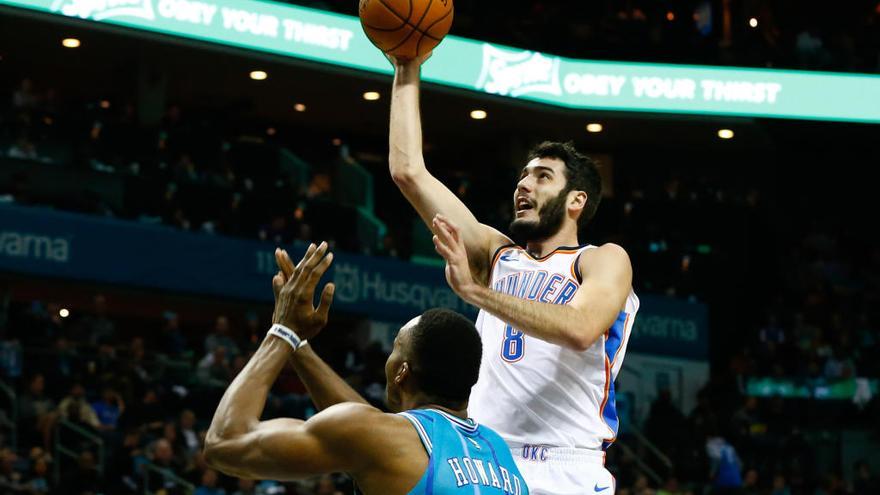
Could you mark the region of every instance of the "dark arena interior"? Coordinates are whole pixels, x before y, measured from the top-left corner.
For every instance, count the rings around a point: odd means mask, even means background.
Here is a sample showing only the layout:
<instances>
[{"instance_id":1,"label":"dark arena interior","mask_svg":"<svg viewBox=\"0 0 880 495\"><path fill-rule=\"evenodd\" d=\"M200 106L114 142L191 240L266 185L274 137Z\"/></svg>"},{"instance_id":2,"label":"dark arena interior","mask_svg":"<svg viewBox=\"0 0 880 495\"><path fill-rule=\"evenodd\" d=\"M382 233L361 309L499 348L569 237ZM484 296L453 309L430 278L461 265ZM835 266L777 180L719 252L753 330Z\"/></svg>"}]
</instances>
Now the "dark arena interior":
<instances>
[{"instance_id":1,"label":"dark arena interior","mask_svg":"<svg viewBox=\"0 0 880 495\"><path fill-rule=\"evenodd\" d=\"M373 407L387 411L385 361L400 326L431 307L448 307L475 321L478 310L451 290L430 232L389 175L389 124L393 68L359 28L357 2L232 0L0 0L0 494L348 495L359 489L347 474L336 472L287 480L237 478L205 459L207 433L224 392L260 346L273 322L272 277L279 271L272 251L281 246L296 263L312 242L326 241L335 258L323 281L336 283L328 325L312 342L315 352ZM581 243L621 245L632 263L632 287L641 302L610 406L617 430L604 458L619 495L880 495L880 254L874 174L880 163L880 4L876 1L710 0L456 1L453 28L422 69L421 117L426 167L484 223L505 233L517 214L510 201L531 147L545 140L569 142L598 162L604 190L597 215L581 234ZM269 392L262 418L309 418L321 412L293 366L285 366Z\"/></svg>"}]
</instances>

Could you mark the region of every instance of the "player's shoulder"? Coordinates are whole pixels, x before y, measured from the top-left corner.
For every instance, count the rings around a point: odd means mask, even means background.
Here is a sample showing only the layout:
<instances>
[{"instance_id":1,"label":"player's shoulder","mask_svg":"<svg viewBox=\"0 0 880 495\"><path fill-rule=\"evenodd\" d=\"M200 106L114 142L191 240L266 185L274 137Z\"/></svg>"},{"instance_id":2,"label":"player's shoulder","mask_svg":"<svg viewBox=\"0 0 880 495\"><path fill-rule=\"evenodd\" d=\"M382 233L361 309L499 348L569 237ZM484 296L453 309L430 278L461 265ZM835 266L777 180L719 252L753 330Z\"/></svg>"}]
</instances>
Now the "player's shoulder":
<instances>
[{"instance_id":1,"label":"player's shoulder","mask_svg":"<svg viewBox=\"0 0 880 495\"><path fill-rule=\"evenodd\" d=\"M606 243L599 246L593 246L589 249L584 249L579 256L579 267L582 272L591 271L596 268L631 271L632 267L630 258L626 250L620 245L613 243Z\"/></svg>"},{"instance_id":2,"label":"player's shoulder","mask_svg":"<svg viewBox=\"0 0 880 495\"><path fill-rule=\"evenodd\" d=\"M621 262L625 262L629 265L630 259L628 253L622 246L614 243L606 243L598 246L586 246L590 249L583 249L581 256L582 260L586 259L608 261L612 262L616 261Z\"/></svg>"},{"instance_id":3,"label":"player's shoulder","mask_svg":"<svg viewBox=\"0 0 880 495\"><path fill-rule=\"evenodd\" d=\"M345 445L356 450L360 446L365 446L369 451L376 442L387 444L392 444L412 427L407 419L397 414L387 413L367 404L348 402L334 405L325 409L307 421L310 432L332 442Z\"/></svg>"},{"instance_id":4,"label":"player's shoulder","mask_svg":"<svg viewBox=\"0 0 880 495\"><path fill-rule=\"evenodd\" d=\"M367 404L352 402L346 402L333 405L323 410L308 420L307 425L311 431L324 435L342 439L354 436L370 436L377 430L396 423L394 416Z\"/></svg>"}]
</instances>

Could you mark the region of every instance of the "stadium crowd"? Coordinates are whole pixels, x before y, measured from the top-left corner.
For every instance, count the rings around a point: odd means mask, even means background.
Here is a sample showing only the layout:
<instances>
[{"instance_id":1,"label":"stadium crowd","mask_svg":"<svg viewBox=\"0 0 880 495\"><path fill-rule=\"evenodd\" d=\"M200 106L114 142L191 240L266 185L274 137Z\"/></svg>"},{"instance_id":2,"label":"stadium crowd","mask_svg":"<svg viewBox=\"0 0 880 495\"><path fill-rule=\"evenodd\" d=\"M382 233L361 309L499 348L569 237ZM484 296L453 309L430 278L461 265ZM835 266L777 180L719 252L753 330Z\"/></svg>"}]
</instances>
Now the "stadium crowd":
<instances>
[{"instance_id":1,"label":"stadium crowd","mask_svg":"<svg viewBox=\"0 0 880 495\"><path fill-rule=\"evenodd\" d=\"M113 310L112 298L98 293L91 306L65 313L57 302L5 302L0 335L0 373L4 384L15 391L14 409L2 408L3 425L17 424L16 446L7 428L2 431L0 493L141 493L145 486L154 492L185 493L191 484L197 494L322 494L351 493L350 482L343 476L329 476L298 483L253 482L220 476L205 465L202 453L205 431L220 395L262 339L266 317L255 311L232 317L223 314L210 321L183 321L171 308L158 318L132 318ZM770 318L765 326L755 329L751 343L733 356L727 372L717 374L698 394L698 405L691 411L681 412L666 389L659 394L643 427L645 433L675 464L667 469L654 465L666 480L659 484L651 481L634 461L642 452L629 453L616 446L609 449L608 466L618 479L619 494L741 493L745 494L876 494L878 479L862 459L853 466L854 477L847 483L841 466L831 470L817 469L822 438L833 434L835 419L845 414L851 428L861 427L866 434L878 435L878 399L861 402L764 397L747 392L749 380L770 375L831 384L851 377L878 378L876 363L863 363L863 356L876 354L880 332L863 315L851 336L832 325L811 328L816 320L796 315L790 320ZM315 342L319 353L365 397L380 408L384 391L383 363L386 355L379 343L356 337L356 323L336 319ZM286 370L273 389L265 415L307 418L316 411L292 370ZM785 368L786 359L757 360L772 342L780 352L797 353L799 366ZM848 339L859 340L859 346L847 346ZM760 362L784 363L762 368Z\"/></svg>"},{"instance_id":2,"label":"stadium crowd","mask_svg":"<svg viewBox=\"0 0 880 495\"><path fill-rule=\"evenodd\" d=\"M573 4L557 1L523 0L505 3L502 9L496 4L474 0L458 0L455 4L455 21L453 34L575 58L677 63L867 72L880 72L880 4L873 0L857 0L831 9L827 3L816 1L798 2L780 0L655 2L642 0L616 1L606 0ZM287 0L293 3L357 16L357 4L314 0Z\"/></svg>"},{"instance_id":3,"label":"stadium crowd","mask_svg":"<svg viewBox=\"0 0 880 495\"><path fill-rule=\"evenodd\" d=\"M354 159L359 146L327 135L313 135L301 128L295 143L274 138L273 129L257 123L247 128L233 124L235 116L220 117L220 109L191 109L178 104L169 105L160 124L147 130L138 126L132 102L84 101L60 98L53 88L25 77L17 80L0 123L0 142L10 168L0 179L0 198L17 204L54 206L65 210L171 226L186 231L263 240L282 244L319 238L344 251L409 259L415 254L436 257L431 248L419 252L412 227L416 215L387 199L400 197L382 164L361 167ZM668 226L656 222L658 208L703 223L713 209L723 214L750 215L762 206L760 188L732 185L729 177L695 169L687 172L673 171L649 181L637 174L618 175L620 195L605 199L592 242L623 241L650 278L639 278L637 289L703 300L712 275L704 270L700 240L686 232L664 233ZM497 170L490 174L467 168L435 171L484 221L504 231L512 218L508 190L499 185L515 184L514 170ZM341 172L358 166L374 177L377 216L388 228L379 243L366 242L344 218L353 217L357 206L342 183ZM103 190L89 179L84 187L71 188L63 194L45 186L45 174L61 180L56 174L65 169L86 177L119 179L114 191ZM308 163L308 174L298 174L280 164L279 152L290 147ZM384 142L362 144L372 156L381 152Z\"/></svg>"}]
</instances>

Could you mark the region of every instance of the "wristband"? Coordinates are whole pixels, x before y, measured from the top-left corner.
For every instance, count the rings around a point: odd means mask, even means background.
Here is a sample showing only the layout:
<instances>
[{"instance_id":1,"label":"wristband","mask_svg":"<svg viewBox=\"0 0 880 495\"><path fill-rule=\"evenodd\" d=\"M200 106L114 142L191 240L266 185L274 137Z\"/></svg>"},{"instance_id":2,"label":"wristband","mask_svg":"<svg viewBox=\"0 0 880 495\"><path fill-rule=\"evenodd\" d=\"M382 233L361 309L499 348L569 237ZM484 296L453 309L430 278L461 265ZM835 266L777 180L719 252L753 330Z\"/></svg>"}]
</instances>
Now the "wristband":
<instances>
[{"instance_id":1,"label":"wristband","mask_svg":"<svg viewBox=\"0 0 880 495\"><path fill-rule=\"evenodd\" d=\"M283 325L277 323L272 325L267 335L273 335L285 341L295 350L297 350L307 344L307 340L301 339L293 330Z\"/></svg>"}]
</instances>

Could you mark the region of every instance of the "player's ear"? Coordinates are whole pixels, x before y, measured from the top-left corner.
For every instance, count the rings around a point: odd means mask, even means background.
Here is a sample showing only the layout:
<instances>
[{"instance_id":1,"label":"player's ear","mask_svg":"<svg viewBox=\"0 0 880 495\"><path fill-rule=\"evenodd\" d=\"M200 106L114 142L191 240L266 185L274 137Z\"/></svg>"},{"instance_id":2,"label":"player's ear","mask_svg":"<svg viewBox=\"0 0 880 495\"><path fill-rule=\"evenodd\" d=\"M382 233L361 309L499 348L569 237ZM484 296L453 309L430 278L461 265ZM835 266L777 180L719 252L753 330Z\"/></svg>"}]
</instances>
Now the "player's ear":
<instances>
[{"instance_id":1,"label":"player's ear","mask_svg":"<svg viewBox=\"0 0 880 495\"><path fill-rule=\"evenodd\" d=\"M589 198L585 191L576 191L576 190L569 193L569 198L568 210L580 210L584 209L586 205Z\"/></svg>"},{"instance_id":2,"label":"player's ear","mask_svg":"<svg viewBox=\"0 0 880 495\"><path fill-rule=\"evenodd\" d=\"M395 384L399 386L408 378L410 374L411 368L408 361L402 362L395 375L394 380Z\"/></svg>"}]
</instances>

